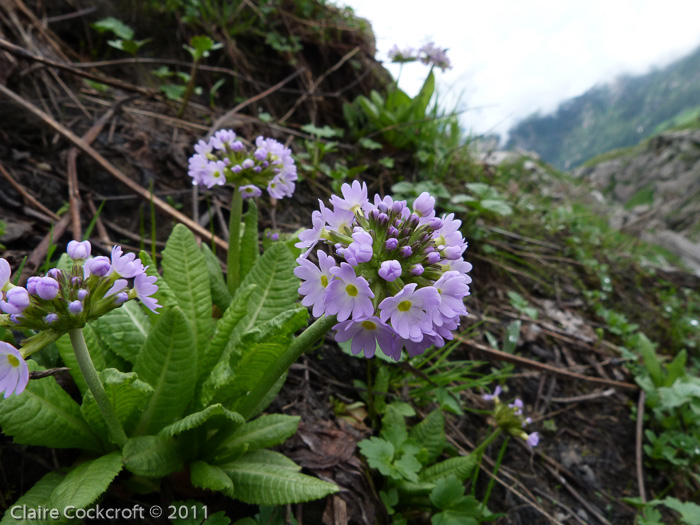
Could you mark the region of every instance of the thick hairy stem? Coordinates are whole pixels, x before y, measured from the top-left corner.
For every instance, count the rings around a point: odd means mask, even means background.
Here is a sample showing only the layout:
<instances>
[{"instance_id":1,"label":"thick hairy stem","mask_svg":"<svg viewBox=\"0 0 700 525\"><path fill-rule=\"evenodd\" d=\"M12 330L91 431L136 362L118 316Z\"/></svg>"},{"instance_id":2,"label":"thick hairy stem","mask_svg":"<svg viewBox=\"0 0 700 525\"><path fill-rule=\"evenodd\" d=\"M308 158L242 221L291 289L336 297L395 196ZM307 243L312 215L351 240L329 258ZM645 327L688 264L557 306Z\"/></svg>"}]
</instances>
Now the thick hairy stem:
<instances>
[{"instance_id":1,"label":"thick hairy stem","mask_svg":"<svg viewBox=\"0 0 700 525\"><path fill-rule=\"evenodd\" d=\"M227 267L228 271L227 275L229 292L232 296L240 283L240 231L242 211L242 195L237 186L233 192L229 228L229 245L227 261Z\"/></svg>"},{"instance_id":2,"label":"thick hairy stem","mask_svg":"<svg viewBox=\"0 0 700 525\"><path fill-rule=\"evenodd\" d=\"M128 439L122 426L109 400L92 361L81 328L70 330L69 334L76 358L83 376L91 393L92 393L106 423L110 435L113 441L122 449Z\"/></svg>"}]
</instances>

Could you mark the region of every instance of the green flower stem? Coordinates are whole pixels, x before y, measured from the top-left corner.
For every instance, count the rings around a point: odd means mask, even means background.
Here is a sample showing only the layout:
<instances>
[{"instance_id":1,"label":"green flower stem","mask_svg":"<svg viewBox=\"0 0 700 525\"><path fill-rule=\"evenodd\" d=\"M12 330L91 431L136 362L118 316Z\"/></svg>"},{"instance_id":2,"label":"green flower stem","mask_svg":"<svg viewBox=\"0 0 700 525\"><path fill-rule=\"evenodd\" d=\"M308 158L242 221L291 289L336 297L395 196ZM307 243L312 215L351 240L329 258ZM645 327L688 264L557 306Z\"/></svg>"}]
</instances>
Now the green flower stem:
<instances>
[{"instance_id":1,"label":"green flower stem","mask_svg":"<svg viewBox=\"0 0 700 525\"><path fill-rule=\"evenodd\" d=\"M228 271L227 275L229 292L232 296L240 283L240 230L242 211L242 195L238 187L235 187L232 198L229 229L229 247L227 261L227 267Z\"/></svg>"},{"instance_id":2,"label":"green flower stem","mask_svg":"<svg viewBox=\"0 0 700 525\"><path fill-rule=\"evenodd\" d=\"M482 516L484 512L488 507L487 506L492 490L504 456L511 436L507 435L504 440L499 452L496 462L494 466L493 475L489 480L485 494L482 501L480 512L480 516Z\"/></svg>"},{"instance_id":3,"label":"green flower stem","mask_svg":"<svg viewBox=\"0 0 700 525\"><path fill-rule=\"evenodd\" d=\"M70 330L69 334L76 358L83 376L90 390L93 395L106 423L109 433L113 441L122 449L128 439L122 426L109 400L92 361L87 347L83 333L81 328Z\"/></svg>"},{"instance_id":4,"label":"green flower stem","mask_svg":"<svg viewBox=\"0 0 700 525\"><path fill-rule=\"evenodd\" d=\"M263 376L236 411L247 420L256 412L264 399L280 378L300 356L327 333L337 322L336 316L324 317L318 319L295 339L285 351L267 370Z\"/></svg>"},{"instance_id":5,"label":"green flower stem","mask_svg":"<svg viewBox=\"0 0 700 525\"><path fill-rule=\"evenodd\" d=\"M502 433L502 429L499 427L497 427L492 434L488 436L486 440L481 443L477 448L472 451L472 454L477 454L480 456L491 443Z\"/></svg>"}]
</instances>

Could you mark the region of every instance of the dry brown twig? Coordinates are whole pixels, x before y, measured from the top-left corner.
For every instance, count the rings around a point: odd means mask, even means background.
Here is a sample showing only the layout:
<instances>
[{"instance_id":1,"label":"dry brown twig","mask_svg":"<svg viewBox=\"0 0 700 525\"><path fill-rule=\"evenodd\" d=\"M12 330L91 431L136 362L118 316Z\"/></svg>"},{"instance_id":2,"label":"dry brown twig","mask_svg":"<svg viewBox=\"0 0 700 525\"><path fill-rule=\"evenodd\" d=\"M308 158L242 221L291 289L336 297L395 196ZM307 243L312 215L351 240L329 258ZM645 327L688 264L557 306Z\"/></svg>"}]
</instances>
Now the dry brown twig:
<instances>
[{"instance_id":1,"label":"dry brown twig","mask_svg":"<svg viewBox=\"0 0 700 525\"><path fill-rule=\"evenodd\" d=\"M158 197L152 196L150 192L129 178L86 142L50 116L5 86L0 84L0 92L42 120L42 122L57 132L95 160L101 166L115 178L145 200L152 201L155 207L172 218L182 223L198 235L209 241L213 241L224 250L228 250L228 243L219 237L215 236L188 217L169 205Z\"/></svg>"}]
</instances>

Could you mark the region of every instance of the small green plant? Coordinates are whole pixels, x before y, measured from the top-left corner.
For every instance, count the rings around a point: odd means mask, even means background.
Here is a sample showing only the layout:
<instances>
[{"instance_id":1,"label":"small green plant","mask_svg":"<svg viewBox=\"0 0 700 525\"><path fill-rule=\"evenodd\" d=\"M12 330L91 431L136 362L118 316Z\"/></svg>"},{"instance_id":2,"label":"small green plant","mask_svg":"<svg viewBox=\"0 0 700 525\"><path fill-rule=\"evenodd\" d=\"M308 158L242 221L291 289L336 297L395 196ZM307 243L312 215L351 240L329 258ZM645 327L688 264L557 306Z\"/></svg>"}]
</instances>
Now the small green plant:
<instances>
[{"instance_id":1,"label":"small green plant","mask_svg":"<svg viewBox=\"0 0 700 525\"><path fill-rule=\"evenodd\" d=\"M107 44L112 47L119 50L124 51L135 57L141 47L151 41L150 38L142 40L134 40L134 30L119 20L113 17L108 17L92 24L92 27L101 35L108 33L114 34L117 38L112 40L108 40Z\"/></svg>"}]
</instances>

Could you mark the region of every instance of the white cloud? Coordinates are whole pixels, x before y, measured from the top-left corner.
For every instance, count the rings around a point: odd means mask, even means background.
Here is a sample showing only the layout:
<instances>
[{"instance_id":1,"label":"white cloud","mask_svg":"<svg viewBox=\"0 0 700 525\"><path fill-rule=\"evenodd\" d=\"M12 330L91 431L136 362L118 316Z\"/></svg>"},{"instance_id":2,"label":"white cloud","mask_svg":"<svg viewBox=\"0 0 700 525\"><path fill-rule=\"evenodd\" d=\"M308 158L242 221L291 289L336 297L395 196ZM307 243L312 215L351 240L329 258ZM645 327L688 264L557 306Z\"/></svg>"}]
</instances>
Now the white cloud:
<instances>
[{"instance_id":1,"label":"white cloud","mask_svg":"<svg viewBox=\"0 0 700 525\"><path fill-rule=\"evenodd\" d=\"M518 120L537 110L548 112L554 110L560 101L581 94L596 84L612 80L621 73L643 74L655 66L662 66L688 53L700 44L696 21L700 18L700 3L682 0L589 0L585 3L554 0L430 0L344 0L356 13L372 22L377 41L378 56L382 60L393 45L417 47L431 40L441 47L447 48L455 69L437 74L439 87L455 96L462 93L461 101L467 110L462 117L463 123L475 133L497 132L503 134ZM427 73L426 65L408 64L403 69L400 84L408 93L416 93ZM389 69L396 75L399 67L392 65Z\"/></svg>"}]
</instances>

